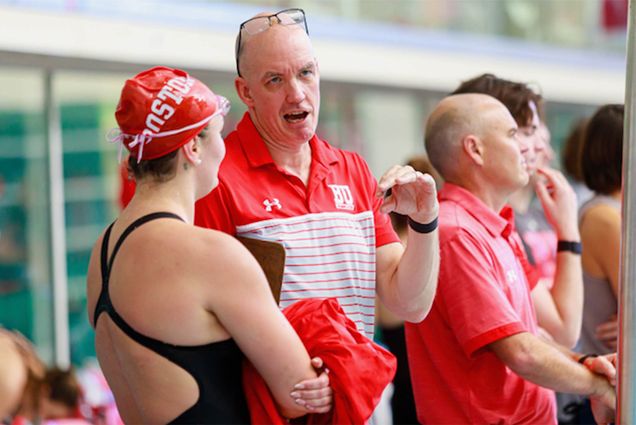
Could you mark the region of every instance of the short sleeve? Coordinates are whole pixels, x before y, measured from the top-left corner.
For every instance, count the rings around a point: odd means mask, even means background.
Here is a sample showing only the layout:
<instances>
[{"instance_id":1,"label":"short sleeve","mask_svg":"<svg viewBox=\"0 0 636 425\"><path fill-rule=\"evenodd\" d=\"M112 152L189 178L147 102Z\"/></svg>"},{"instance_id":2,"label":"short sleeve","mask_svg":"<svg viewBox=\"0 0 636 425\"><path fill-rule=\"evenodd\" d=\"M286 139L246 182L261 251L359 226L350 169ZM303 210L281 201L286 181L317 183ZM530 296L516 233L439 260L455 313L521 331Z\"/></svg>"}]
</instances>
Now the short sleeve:
<instances>
[{"instance_id":1,"label":"short sleeve","mask_svg":"<svg viewBox=\"0 0 636 425\"><path fill-rule=\"evenodd\" d=\"M375 230L376 248L395 242L401 242L393 228L389 215L380 211L380 207L383 200L376 196L378 186L377 181L372 174L363 158L357 154L354 155L359 164L358 168L363 173L362 177L366 183L367 190L367 194L373 213Z\"/></svg>"},{"instance_id":2,"label":"short sleeve","mask_svg":"<svg viewBox=\"0 0 636 425\"><path fill-rule=\"evenodd\" d=\"M437 296L455 336L467 356L471 356L474 352L497 340L526 330L525 326L506 295L506 282L502 282L495 267L495 259L491 257L490 250L485 244L465 233L460 233L441 248L441 261L439 282Z\"/></svg>"},{"instance_id":3,"label":"short sleeve","mask_svg":"<svg viewBox=\"0 0 636 425\"><path fill-rule=\"evenodd\" d=\"M231 200L223 182L221 181L218 186L207 195L195 203L195 216L194 221L195 225L202 227L221 231L232 235L236 235L236 227L232 219L231 208Z\"/></svg>"},{"instance_id":4,"label":"short sleeve","mask_svg":"<svg viewBox=\"0 0 636 425\"><path fill-rule=\"evenodd\" d=\"M374 215L374 219L376 240L376 249L384 245L395 242L399 242L399 238L393 228L391 222L389 215L381 212L380 208L382 200L377 197L374 201L373 211ZM377 181L374 187L374 194L377 187Z\"/></svg>"}]
</instances>

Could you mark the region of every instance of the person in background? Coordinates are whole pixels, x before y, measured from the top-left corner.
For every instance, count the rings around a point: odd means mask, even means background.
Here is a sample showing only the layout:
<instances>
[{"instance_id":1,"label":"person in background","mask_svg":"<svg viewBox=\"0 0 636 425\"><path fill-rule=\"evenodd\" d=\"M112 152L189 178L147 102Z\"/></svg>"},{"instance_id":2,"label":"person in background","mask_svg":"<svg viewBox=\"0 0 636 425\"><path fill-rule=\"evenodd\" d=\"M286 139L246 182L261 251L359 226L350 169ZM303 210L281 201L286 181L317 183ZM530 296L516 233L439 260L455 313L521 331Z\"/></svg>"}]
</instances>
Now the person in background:
<instances>
[{"instance_id":1,"label":"person in background","mask_svg":"<svg viewBox=\"0 0 636 425\"><path fill-rule=\"evenodd\" d=\"M40 420L39 399L39 394L45 372L45 366L38 356L30 342L19 333L10 331L0 327L0 421L4 424L21 424Z\"/></svg>"},{"instance_id":2,"label":"person in background","mask_svg":"<svg viewBox=\"0 0 636 425\"><path fill-rule=\"evenodd\" d=\"M41 416L44 420L43 425L87 425L91 423L86 421L81 412L82 391L79 383L72 368L66 370L55 367L48 369L44 377L40 394L40 408Z\"/></svg>"},{"instance_id":3,"label":"person in background","mask_svg":"<svg viewBox=\"0 0 636 425\"><path fill-rule=\"evenodd\" d=\"M561 153L561 165L564 172L576 194L579 208L585 202L591 198L593 193L585 184L583 180L583 175L581 169L581 148L585 131L589 118L580 118L574 122L562 146Z\"/></svg>"},{"instance_id":4,"label":"person in background","mask_svg":"<svg viewBox=\"0 0 636 425\"><path fill-rule=\"evenodd\" d=\"M556 241L579 243L579 235L576 226L577 203L574 192L567 182L558 194L559 209L550 215L546 210L546 205L541 202L541 208L529 209L533 195L545 182L545 171L553 172L549 165L553 155L549 142L549 133L539 118L543 99L527 85L499 78L491 74L484 74L462 83L452 94L481 93L495 97L505 105L518 125L517 139L525 147L523 152L530 177L528 183L510 196L509 201L515 211L515 226L521 236L525 251L522 261L531 286L533 303L542 336L569 348L574 346L579 336L582 318L583 292L580 257L562 254Z\"/></svg>"},{"instance_id":5,"label":"person in background","mask_svg":"<svg viewBox=\"0 0 636 425\"><path fill-rule=\"evenodd\" d=\"M616 317L617 309L621 231L621 189L624 105L605 105L596 112L590 120L585 133L581 150L581 168L584 180L588 188L594 192L594 196L581 207L579 218L582 241L584 249L582 258L585 292L584 318L580 345L582 350L602 354L617 350L617 330Z\"/></svg>"},{"instance_id":6,"label":"person in background","mask_svg":"<svg viewBox=\"0 0 636 425\"><path fill-rule=\"evenodd\" d=\"M290 417L330 410L332 397L326 372L318 376L313 366L322 366L317 359L313 365L303 345L276 305L263 272L256 261L239 242L225 234L193 226L194 202L208 193L218 184L217 172L225 153L221 132L230 103L182 70L155 66L126 81L115 114L120 132L111 141L121 143L132 153L129 163L135 176L136 188L133 198L117 219L99 237L92 250L87 276L88 321L94 326L97 357L115 397L122 419L127 423L248 423L249 416L242 385L243 354L252 362L267 383L283 416Z\"/></svg>"},{"instance_id":7,"label":"person in background","mask_svg":"<svg viewBox=\"0 0 636 425\"><path fill-rule=\"evenodd\" d=\"M580 208L579 223L583 247L582 262L585 291L582 332L577 349L585 353L600 355L616 351L617 347L618 325L617 321L619 268L621 241L621 203L624 105L603 105L590 119L583 137L580 155L581 172L586 185L595 194ZM575 422L580 424L593 423L588 399L577 410L577 418Z\"/></svg>"},{"instance_id":8,"label":"person in background","mask_svg":"<svg viewBox=\"0 0 636 425\"><path fill-rule=\"evenodd\" d=\"M596 419L604 423L613 420L616 399L614 387L616 377L615 356L593 358L579 355L540 338L530 293L532 289L520 262L523 255L522 245L513 225L514 215L506 199L528 183L529 174L521 151L530 148L517 138L519 127L506 107L493 97L481 94L462 94L444 98L433 111L427 122L425 140L427 155L446 183L440 192L440 249L441 263L438 289L429 317L420 323L406 323L407 345L419 423L453 424L464 423L499 423L556 424L555 390L591 395ZM543 180L538 181L536 188L549 218L558 215L564 191L569 190L565 178L555 170L542 169ZM578 261L580 254L573 249L558 253ZM574 225L564 237L578 238L578 229Z\"/></svg>"}]
</instances>

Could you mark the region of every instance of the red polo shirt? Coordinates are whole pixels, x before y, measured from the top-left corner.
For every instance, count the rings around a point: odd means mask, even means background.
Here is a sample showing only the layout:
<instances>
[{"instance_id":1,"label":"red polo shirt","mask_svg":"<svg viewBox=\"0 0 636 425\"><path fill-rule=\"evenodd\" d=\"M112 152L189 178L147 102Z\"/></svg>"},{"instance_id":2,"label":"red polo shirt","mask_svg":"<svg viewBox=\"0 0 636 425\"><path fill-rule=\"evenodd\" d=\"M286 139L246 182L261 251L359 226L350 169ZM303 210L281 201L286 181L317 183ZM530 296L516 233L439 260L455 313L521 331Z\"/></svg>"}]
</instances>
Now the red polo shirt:
<instances>
[{"instance_id":1,"label":"red polo shirt","mask_svg":"<svg viewBox=\"0 0 636 425\"><path fill-rule=\"evenodd\" d=\"M486 345L505 337L522 332L537 333L537 325L528 285L522 263L516 256L524 256L523 248L513 225L513 212L507 206L498 215L468 191L447 182L440 192L440 239L441 261L438 289L431 312L425 320L418 324L407 323L406 332L409 361L419 421L423 423L448 424L470 423L527 424L556 424L556 413L554 393L521 378L509 369Z\"/></svg>"},{"instance_id":2,"label":"red polo shirt","mask_svg":"<svg viewBox=\"0 0 636 425\"><path fill-rule=\"evenodd\" d=\"M219 172L219 185L212 193L196 203L195 224L237 235L279 242L285 247L286 263L281 293L280 306L284 308L301 299L335 297L349 317L367 337L372 337L374 325L376 248L399 240L392 228L388 215L378 212L382 200L375 196L377 185L364 160L357 154L334 148L315 135L309 142L313 154L308 185L276 165L247 112L236 129L225 138L227 153Z\"/></svg>"}]
</instances>

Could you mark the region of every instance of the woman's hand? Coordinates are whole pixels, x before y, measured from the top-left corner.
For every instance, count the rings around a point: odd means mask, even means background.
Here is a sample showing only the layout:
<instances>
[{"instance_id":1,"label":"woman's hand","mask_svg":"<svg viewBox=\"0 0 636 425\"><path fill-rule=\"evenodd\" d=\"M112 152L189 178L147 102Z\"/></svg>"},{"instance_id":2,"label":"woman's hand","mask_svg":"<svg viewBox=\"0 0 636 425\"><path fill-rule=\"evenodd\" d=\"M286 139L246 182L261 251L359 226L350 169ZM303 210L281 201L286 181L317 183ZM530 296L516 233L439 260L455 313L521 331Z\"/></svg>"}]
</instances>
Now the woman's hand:
<instances>
[{"instance_id":1,"label":"woman's hand","mask_svg":"<svg viewBox=\"0 0 636 425\"><path fill-rule=\"evenodd\" d=\"M601 324L596 328L596 337L606 346L611 350L616 351L618 342L618 323L617 318L614 314L608 321Z\"/></svg>"},{"instance_id":2,"label":"woman's hand","mask_svg":"<svg viewBox=\"0 0 636 425\"><path fill-rule=\"evenodd\" d=\"M304 407L310 413L325 413L331 410L333 402L333 393L330 385L329 376L329 370L325 368L321 357L316 357L311 360L313 366L320 375L316 378L310 379L302 381L295 385L293 390L290 394L297 404Z\"/></svg>"}]
</instances>

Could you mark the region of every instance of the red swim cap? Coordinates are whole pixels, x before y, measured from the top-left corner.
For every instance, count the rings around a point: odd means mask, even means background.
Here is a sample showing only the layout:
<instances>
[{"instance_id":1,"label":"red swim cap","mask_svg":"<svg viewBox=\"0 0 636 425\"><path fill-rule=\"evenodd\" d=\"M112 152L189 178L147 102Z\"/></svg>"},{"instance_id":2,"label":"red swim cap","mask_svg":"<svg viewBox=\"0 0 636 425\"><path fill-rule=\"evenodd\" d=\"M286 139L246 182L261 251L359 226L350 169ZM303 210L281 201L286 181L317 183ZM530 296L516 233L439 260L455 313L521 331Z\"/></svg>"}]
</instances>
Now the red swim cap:
<instances>
[{"instance_id":1,"label":"red swim cap","mask_svg":"<svg viewBox=\"0 0 636 425\"><path fill-rule=\"evenodd\" d=\"M123 88L115 114L120 131L119 135L108 138L114 142L121 142L132 154L137 156L138 161L158 158L176 150L194 138L208 123L213 117L220 114L225 115L229 109L229 102L225 98L216 95L205 85L181 70L164 67L155 67L142 72L127 80Z\"/></svg>"}]
</instances>

